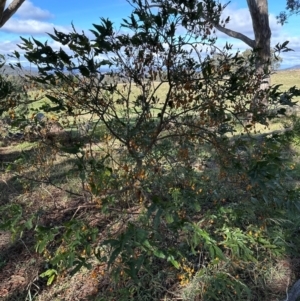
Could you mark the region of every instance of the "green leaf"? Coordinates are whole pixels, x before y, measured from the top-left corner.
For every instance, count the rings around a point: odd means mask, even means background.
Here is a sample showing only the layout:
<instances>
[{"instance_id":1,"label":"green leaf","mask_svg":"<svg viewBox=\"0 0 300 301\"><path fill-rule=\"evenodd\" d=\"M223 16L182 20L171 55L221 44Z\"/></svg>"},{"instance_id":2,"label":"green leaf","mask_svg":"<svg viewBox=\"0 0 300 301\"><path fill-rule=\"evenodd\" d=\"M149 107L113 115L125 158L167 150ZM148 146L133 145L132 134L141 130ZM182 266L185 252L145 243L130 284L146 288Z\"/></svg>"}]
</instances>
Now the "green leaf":
<instances>
[{"instance_id":1,"label":"green leaf","mask_svg":"<svg viewBox=\"0 0 300 301\"><path fill-rule=\"evenodd\" d=\"M48 278L47 285L48 286L52 284L56 276L54 273L53 275L52 275Z\"/></svg>"},{"instance_id":2,"label":"green leaf","mask_svg":"<svg viewBox=\"0 0 300 301\"><path fill-rule=\"evenodd\" d=\"M83 261L77 261L73 263L77 265L75 267L73 270L71 270L70 274L73 276L74 275L81 269L84 264Z\"/></svg>"},{"instance_id":3,"label":"green leaf","mask_svg":"<svg viewBox=\"0 0 300 301\"><path fill-rule=\"evenodd\" d=\"M214 245L213 246L216 256L217 257L223 260L225 260L225 257L222 251L218 246Z\"/></svg>"},{"instance_id":4,"label":"green leaf","mask_svg":"<svg viewBox=\"0 0 300 301\"><path fill-rule=\"evenodd\" d=\"M282 48L286 47L289 43L289 41L285 41L281 46Z\"/></svg>"},{"instance_id":5,"label":"green leaf","mask_svg":"<svg viewBox=\"0 0 300 301\"><path fill-rule=\"evenodd\" d=\"M43 240L41 241L37 244L36 251L41 254L45 249L45 248L49 242L47 240Z\"/></svg>"},{"instance_id":6,"label":"green leaf","mask_svg":"<svg viewBox=\"0 0 300 301\"><path fill-rule=\"evenodd\" d=\"M41 42L37 40L32 37L32 38L36 45L42 48L44 48L44 46Z\"/></svg>"},{"instance_id":7,"label":"green leaf","mask_svg":"<svg viewBox=\"0 0 300 301\"><path fill-rule=\"evenodd\" d=\"M78 68L82 76L88 77L90 76L90 72L88 68L86 66L82 65L81 64Z\"/></svg>"},{"instance_id":8,"label":"green leaf","mask_svg":"<svg viewBox=\"0 0 300 301\"><path fill-rule=\"evenodd\" d=\"M29 48L29 50L33 50L34 46L32 42L31 43L30 39L26 39L22 37L19 38L24 42L25 47L23 46L19 46L20 48L28 50Z\"/></svg>"},{"instance_id":9,"label":"green leaf","mask_svg":"<svg viewBox=\"0 0 300 301\"><path fill-rule=\"evenodd\" d=\"M45 278L43 277L48 277L47 284L48 286L52 284L57 274L58 274L56 270L54 269L48 269L48 270L41 274L40 273L40 277Z\"/></svg>"},{"instance_id":10,"label":"green leaf","mask_svg":"<svg viewBox=\"0 0 300 301\"><path fill-rule=\"evenodd\" d=\"M210 255L210 256L213 260L215 257L215 250L213 246L211 245L208 246L208 247Z\"/></svg>"},{"instance_id":11,"label":"green leaf","mask_svg":"<svg viewBox=\"0 0 300 301\"><path fill-rule=\"evenodd\" d=\"M49 269L47 270L43 273L39 275L42 277L42 278L53 275L53 274L56 275L57 275L57 271L54 269Z\"/></svg>"},{"instance_id":12,"label":"green leaf","mask_svg":"<svg viewBox=\"0 0 300 301\"><path fill-rule=\"evenodd\" d=\"M162 213L163 215L163 210L160 208L159 208L156 213L154 218L153 223L154 230L157 230L160 224L160 220ZM156 207L155 204L154 206ZM148 212L149 214L149 211Z\"/></svg>"},{"instance_id":13,"label":"green leaf","mask_svg":"<svg viewBox=\"0 0 300 301\"><path fill-rule=\"evenodd\" d=\"M164 259L166 258L166 256L163 251L159 250L154 250L154 252L153 252L155 256L159 258Z\"/></svg>"},{"instance_id":14,"label":"green leaf","mask_svg":"<svg viewBox=\"0 0 300 301\"><path fill-rule=\"evenodd\" d=\"M177 269L181 268L180 267L180 263L179 265L178 261L176 261L173 257L172 255L172 257L168 257L167 261L172 263L171 264Z\"/></svg>"},{"instance_id":15,"label":"green leaf","mask_svg":"<svg viewBox=\"0 0 300 301\"><path fill-rule=\"evenodd\" d=\"M54 41L61 42L61 40L56 36L52 34L48 33L47 33Z\"/></svg>"},{"instance_id":16,"label":"green leaf","mask_svg":"<svg viewBox=\"0 0 300 301\"><path fill-rule=\"evenodd\" d=\"M60 48L59 55L60 58L64 63L69 64L70 64L70 56L68 55L67 54L62 48Z\"/></svg>"},{"instance_id":17,"label":"green leaf","mask_svg":"<svg viewBox=\"0 0 300 301\"><path fill-rule=\"evenodd\" d=\"M62 100L51 95L48 94L44 95L51 101L57 104L62 104L63 103Z\"/></svg>"},{"instance_id":18,"label":"green leaf","mask_svg":"<svg viewBox=\"0 0 300 301\"><path fill-rule=\"evenodd\" d=\"M18 59L20 59L20 56L19 52L15 51L14 50L13 55Z\"/></svg>"},{"instance_id":19,"label":"green leaf","mask_svg":"<svg viewBox=\"0 0 300 301\"><path fill-rule=\"evenodd\" d=\"M173 223L174 219L172 214L168 213L166 215L166 220L168 224L169 224Z\"/></svg>"},{"instance_id":20,"label":"green leaf","mask_svg":"<svg viewBox=\"0 0 300 301\"><path fill-rule=\"evenodd\" d=\"M32 220L33 222L34 216L33 216L27 220L25 224L25 226L28 230L32 229L33 225Z\"/></svg>"},{"instance_id":21,"label":"green leaf","mask_svg":"<svg viewBox=\"0 0 300 301\"><path fill-rule=\"evenodd\" d=\"M119 247L115 249L112 253L109 259L109 260L108 264L111 265L120 254L122 250L122 249L123 248Z\"/></svg>"}]
</instances>

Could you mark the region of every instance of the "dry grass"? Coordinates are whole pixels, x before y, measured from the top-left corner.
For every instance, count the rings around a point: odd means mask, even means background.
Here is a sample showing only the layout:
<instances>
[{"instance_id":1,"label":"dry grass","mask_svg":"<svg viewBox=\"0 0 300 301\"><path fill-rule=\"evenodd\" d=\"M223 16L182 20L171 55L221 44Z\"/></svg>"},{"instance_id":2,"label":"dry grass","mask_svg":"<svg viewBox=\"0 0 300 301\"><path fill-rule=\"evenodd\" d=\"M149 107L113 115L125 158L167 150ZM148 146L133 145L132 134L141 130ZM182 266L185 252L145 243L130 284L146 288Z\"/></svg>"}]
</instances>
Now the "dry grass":
<instances>
[{"instance_id":1,"label":"dry grass","mask_svg":"<svg viewBox=\"0 0 300 301\"><path fill-rule=\"evenodd\" d=\"M300 69L297 69L293 70L288 70L278 71L274 74L272 75L271 80L271 84L274 85L281 84L282 86L281 88L283 91L293 86L297 86L300 87Z\"/></svg>"}]
</instances>

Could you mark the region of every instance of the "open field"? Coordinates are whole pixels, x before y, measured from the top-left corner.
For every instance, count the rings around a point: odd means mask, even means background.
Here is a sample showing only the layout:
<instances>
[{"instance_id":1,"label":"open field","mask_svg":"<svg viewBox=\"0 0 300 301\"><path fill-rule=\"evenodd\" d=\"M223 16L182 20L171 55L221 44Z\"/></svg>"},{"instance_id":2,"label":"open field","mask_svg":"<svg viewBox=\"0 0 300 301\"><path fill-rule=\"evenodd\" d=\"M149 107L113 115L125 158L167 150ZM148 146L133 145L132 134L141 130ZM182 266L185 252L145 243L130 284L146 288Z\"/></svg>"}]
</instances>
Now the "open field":
<instances>
[{"instance_id":1,"label":"open field","mask_svg":"<svg viewBox=\"0 0 300 301\"><path fill-rule=\"evenodd\" d=\"M147 300L184 301L233 300L238 293L244 301L268 301L283 300L290 285L300 278L300 263L299 214L291 200L290 211L285 212L284 205L268 200L269 195L279 202L291 198L298 207L300 176L300 123L297 116L272 120L269 127L257 126L257 134L290 128L294 130L261 143L237 146L235 158L245 158L238 167L243 171L244 166L266 168L264 158L268 156L276 162L266 172L271 179L263 189L255 188L256 175L253 182L247 180L242 171L236 175L230 170L220 170L218 153L208 144L172 139L158 143L151 157L145 159L145 168L136 172L124 146L107 134L104 126L98 124L85 135L72 137L65 135L54 140L27 142L14 141L0 148L0 279L0 301L62 301L85 300L106 301ZM117 255L109 270L102 254L106 255L107 249L98 247L105 239L115 239L123 234L126 252ZM282 84L282 91L294 85L300 86L300 70L278 72L272 76L272 84ZM142 257L146 267L138 272L138 281L130 278L124 261ZM75 258L88 259L90 266L82 267L74 277L70 275L71 267L59 269L65 262L72 262ZM186 261L175 262L177 249L184 254ZM51 285L47 285L47 277L39 276L46 271L53 274ZM126 239L125 231L130 230L131 225L136 239ZM164 85L157 92L158 98L163 98L168 87ZM187 226L176 232L176 227L185 223L190 226L194 225L197 232ZM148 231L141 248L134 249L139 240ZM168 249L172 255L167 260L162 248ZM265 190L269 193L262 197L255 194ZM144 221L154 219L153 230L150 223ZM280 186L289 188L281 194ZM226 159L229 143L222 159ZM56 267L53 261L55 257L59 258ZM274 186L268 187L274 182L271 173L275 174ZM221 249L229 260L222 258ZM158 206L153 209L150 200ZM93 119L91 114L82 118ZM190 241L190 250L185 244Z\"/></svg>"},{"instance_id":2,"label":"open field","mask_svg":"<svg viewBox=\"0 0 300 301\"><path fill-rule=\"evenodd\" d=\"M278 71L274 74L272 75L271 80L271 84L277 85L275 84L281 84L282 86L282 90L286 90L287 89L294 85L299 87L300 83L300 69L295 69L297 70Z\"/></svg>"}]
</instances>

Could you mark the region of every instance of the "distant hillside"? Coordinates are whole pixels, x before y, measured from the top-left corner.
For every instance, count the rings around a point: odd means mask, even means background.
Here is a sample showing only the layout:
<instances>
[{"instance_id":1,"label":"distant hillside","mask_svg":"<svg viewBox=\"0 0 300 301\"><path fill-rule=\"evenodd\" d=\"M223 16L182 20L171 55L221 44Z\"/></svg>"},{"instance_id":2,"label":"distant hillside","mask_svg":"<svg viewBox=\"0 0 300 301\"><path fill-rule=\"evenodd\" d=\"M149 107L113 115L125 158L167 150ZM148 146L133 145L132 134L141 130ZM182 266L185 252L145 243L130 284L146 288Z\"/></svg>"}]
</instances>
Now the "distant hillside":
<instances>
[{"instance_id":1,"label":"distant hillside","mask_svg":"<svg viewBox=\"0 0 300 301\"><path fill-rule=\"evenodd\" d=\"M23 70L21 73L20 70L18 68L14 69L9 65L5 65L1 68L0 69L0 74L15 76L19 75L19 73L23 74L25 72L26 74L37 75L38 75L38 68L34 66L32 67L25 66L27 67L22 66ZM101 71L103 74L108 73L111 71L109 68L101 68ZM77 70L73 70L74 75L75 74L77 74L80 72ZM68 73L66 70L66 74Z\"/></svg>"},{"instance_id":2,"label":"distant hillside","mask_svg":"<svg viewBox=\"0 0 300 301\"><path fill-rule=\"evenodd\" d=\"M2 74L14 76L18 76L20 72L21 71L17 69L19 68L14 69L9 66L10 65L5 65L0 69L0 73ZM24 67L23 70L26 73L37 74L37 68L33 67L34 68Z\"/></svg>"},{"instance_id":3,"label":"distant hillside","mask_svg":"<svg viewBox=\"0 0 300 301\"><path fill-rule=\"evenodd\" d=\"M9 75L18 75L17 70L15 70L9 66L7 65L3 66L0 70L1 75L2 74Z\"/></svg>"}]
</instances>

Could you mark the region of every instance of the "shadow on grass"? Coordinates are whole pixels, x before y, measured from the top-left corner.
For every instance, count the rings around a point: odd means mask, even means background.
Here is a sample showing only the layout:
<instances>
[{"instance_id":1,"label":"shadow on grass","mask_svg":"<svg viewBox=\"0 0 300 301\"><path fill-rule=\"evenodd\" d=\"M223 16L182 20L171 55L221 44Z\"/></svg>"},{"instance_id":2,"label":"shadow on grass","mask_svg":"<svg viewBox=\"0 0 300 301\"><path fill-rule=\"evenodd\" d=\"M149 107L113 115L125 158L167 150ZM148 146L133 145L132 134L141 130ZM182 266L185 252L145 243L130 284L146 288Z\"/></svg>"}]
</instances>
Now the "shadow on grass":
<instances>
[{"instance_id":1,"label":"shadow on grass","mask_svg":"<svg viewBox=\"0 0 300 301\"><path fill-rule=\"evenodd\" d=\"M0 257L6 262L5 266L0 270L1 277L5 277L5 271L8 279L5 283L7 287L13 288L11 279L20 285L15 287L16 292L11 288L12 293L4 301L12 301L24 299L28 296L28 285L33 282L35 278L29 278L25 281L27 285L21 286L20 282L22 279L14 276L20 276L20 270L16 268L20 262L23 270L30 270L29 260L35 259L35 266L34 275L36 276L45 270L41 256L35 254L33 233L29 232L25 232L22 237L22 241L18 241L13 245L8 247L5 251L0 253ZM30 211L38 211L42 207L42 213L40 221L43 226L50 227L54 225L59 227L72 218L79 205L84 203L84 199L79 196L69 195L66 203L62 204L62 200L65 196L61 190L51 190L47 186L47 190L52 194L42 201L39 199L41 191L41 186L46 181L39 181L40 169L33 171L23 171L24 179L36 179L36 181L32 182L30 188L32 192L39 195L32 194L34 203L29 208ZM220 213L222 210L231 218L229 214L238 216L241 221L231 220L236 223L234 227L239 227L246 233L249 223L253 223L255 226L259 223L263 224L254 210L246 206L242 206L241 201L238 197L238 190L228 179L218 180L218 184L213 183L218 189L223 187L224 191L220 195L216 197L217 207L214 203L215 195L208 190L207 194L203 199L201 216L191 216L198 222L195 218L203 218L208 212L212 217L215 215L221 219ZM285 256L289 258L287 262L290 262L290 269L296 278L300 275L296 255L299 250L300 243L297 238L297 225L289 228L285 225L282 227L271 224L268 227L273 227L271 235L276 236L276 230L280 235L279 239L283 238L290 244L294 236L295 244L291 249L287 249L283 252ZM62 162L57 162L51 167L48 181L55 185L60 185L69 184L71 180L78 181L78 170L74 170L76 159L72 158L68 158ZM0 189L7 187L13 187L6 191L5 200L9 201L16 198L18 195L22 196L25 188L20 183L20 178L13 177L0 184ZM253 300L263 300L262 297L266 299L269 295L259 288L253 289ZM207 178L212 176L217 178L210 169L206 169L202 172L195 172L195 178ZM207 229L211 231L214 227L216 231L223 226L218 220L214 220ZM37 147L27 151L24 156L29 159L36 155ZM20 152L13 152L6 160L16 160L20 157ZM40 283L36 282L40 288L38 292L40 295L46 288L44 281ZM268 208L268 219L275 219L279 217L274 213L272 216L272 210ZM197 256L191 256L190 260L196 262L198 258ZM287 154L292 151L289 145L285 151ZM184 185L180 185L175 189L184 190ZM252 211L253 217L247 215L248 210ZM52 201L54 197L58 206L57 208ZM21 202L24 209L28 205ZM257 206L257 212L262 213L261 210ZM268 290L272 292L272 287L270 284ZM246 219L248 226L244 223L243 219ZM34 285L30 285L33 288L32 293L34 293ZM162 176L160 181L165 181ZM21 262L26 262L25 267ZM241 154L245 149L241 148ZM229 222L224 219L224 223ZM291 185L290 189L295 188ZM213 169L211 164L209 167ZM290 252L292 248L294 252ZM285 292L284 288L281 292Z\"/></svg>"},{"instance_id":2,"label":"shadow on grass","mask_svg":"<svg viewBox=\"0 0 300 301\"><path fill-rule=\"evenodd\" d=\"M1 168L4 173L0 185L0 206L4 206L12 204L19 204L23 212L22 220L26 220L32 213L39 213L39 223L46 227L58 226L63 226L65 222L71 220L78 207L86 202L80 193L70 194L63 189L69 185L70 181L74 181L74 189L81 190L78 186L78 174L74 169L74 159L68 158L52 165L49 178L45 179L41 178L42 170L38 168L32 171L24 169L20 175L14 175L19 160L24 159L30 162L37 154L39 146L34 144L30 149L26 149L11 147L1 149L0 157L1 159ZM10 301L21 300L25 300L36 293L42 293L46 287L44 280L37 276L45 271L45 260L42 255L37 254L35 248L36 244L34 231L24 231L21 238L14 241L11 240L12 231L0 231L0 300ZM7 221L2 214L2 223ZM4 236L8 236L5 241Z\"/></svg>"},{"instance_id":3,"label":"shadow on grass","mask_svg":"<svg viewBox=\"0 0 300 301\"><path fill-rule=\"evenodd\" d=\"M46 285L45 281L41 280L36 281L37 276L42 268L43 259L34 252L34 242L33 231L24 233L23 237L13 242L9 242L5 248L0 249L0 257L3 263L4 263L0 269L0 277L2 281L0 283L0 300L11 301L28 300L28 289L34 281L39 285L39 289ZM33 288L37 288L34 285Z\"/></svg>"}]
</instances>

